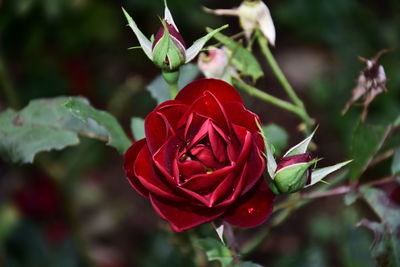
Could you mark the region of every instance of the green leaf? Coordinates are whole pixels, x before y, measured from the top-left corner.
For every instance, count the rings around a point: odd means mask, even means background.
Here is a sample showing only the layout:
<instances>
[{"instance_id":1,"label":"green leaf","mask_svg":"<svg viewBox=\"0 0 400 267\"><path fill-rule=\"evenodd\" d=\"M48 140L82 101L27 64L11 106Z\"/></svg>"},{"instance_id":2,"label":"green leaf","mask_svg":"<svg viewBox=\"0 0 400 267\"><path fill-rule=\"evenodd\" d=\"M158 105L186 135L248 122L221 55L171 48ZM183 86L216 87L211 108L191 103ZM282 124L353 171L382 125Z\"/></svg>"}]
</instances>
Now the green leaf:
<instances>
[{"instance_id":1,"label":"green leaf","mask_svg":"<svg viewBox=\"0 0 400 267\"><path fill-rule=\"evenodd\" d=\"M302 141L298 144L291 148L285 153L284 157L300 154L302 154L306 152L309 144L311 141L317 129L317 127L311 134L311 135Z\"/></svg>"},{"instance_id":2,"label":"green leaf","mask_svg":"<svg viewBox=\"0 0 400 267\"><path fill-rule=\"evenodd\" d=\"M276 124L272 123L269 124L264 126L263 127L263 131L270 143L272 143L275 149L276 155L280 155L281 151L287 146L288 139L288 135L286 131L283 128Z\"/></svg>"},{"instance_id":3,"label":"green leaf","mask_svg":"<svg viewBox=\"0 0 400 267\"><path fill-rule=\"evenodd\" d=\"M102 127L93 121L85 123L73 117L62 105L70 98L66 97L56 97L58 98L41 99L33 100L23 109L17 112L10 109L6 110L0 114L0 155L5 158L13 162L31 163L37 153L44 151L54 150L60 150L68 146L79 144L78 134L102 140L107 140L107 131ZM86 100L82 98L74 98L75 102L85 103Z\"/></svg>"},{"instance_id":4,"label":"green leaf","mask_svg":"<svg viewBox=\"0 0 400 267\"><path fill-rule=\"evenodd\" d=\"M391 171L393 175L395 174L399 174L400 172L400 147L397 147L395 150L395 152L392 160Z\"/></svg>"},{"instance_id":5,"label":"green leaf","mask_svg":"<svg viewBox=\"0 0 400 267\"><path fill-rule=\"evenodd\" d=\"M130 123L132 133L135 139L135 140L139 140L145 138L144 121L144 119L136 117L132 117L131 120L131 125Z\"/></svg>"},{"instance_id":6,"label":"green leaf","mask_svg":"<svg viewBox=\"0 0 400 267\"><path fill-rule=\"evenodd\" d=\"M259 78L263 76L264 74L260 65L257 60L253 55L253 54L246 49L240 44L239 44L227 36L220 33L216 33L214 37L216 39L227 47L231 51L233 55L232 62L236 68L240 70L243 75L252 77L253 81L255 81ZM207 28L207 31L211 31L213 29Z\"/></svg>"},{"instance_id":7,"label":"green leaf","mask_svg":"<svg viewBox=\"0 0 400 267\"><path fill-rule=\"evenodd\" d=\"M354 160L349 172L349 179L353 181L357 180L366 169L376 153L378 152L385 140L392 127L385 125L370 125L359 123L356 128L353 137L351 148L350 158L353 158Z\"/></svg>"},{"instance_id":8,"label":"green leaf","mask_svg":"<svg viewBox=\"0 0 400 267\"><path fill-rule=\"evenodd\" d=\"M304 187L308 187L313 185L319 182L327 176L337 170L338 170L346 165L352 161L353 160L349 160L349 161L342 162L334 165L318 169L316 169L312 171L311 180L310 184L309 184Z\"/></svg>"},{"instance_id":9,"label":"green leaf","mask_svg":"<svg viewBox=\"0 0 400 267\"><path fill-rule=\"evenodd\" d=\"M219 28L214 30L210 30L208 34L200 38L193 43L192 46L187 49L185 55L186 53L186 59L185 63L189 63L190 61L194 59L204 46L206 42L212 38L215 34L224 29L228 27L228 25L224 25Z\"/></svg>"},{"instance_id":10,"label":"green leaf","mask_svg":"<svg viewBox=\"0 0 400 267\"><path fill-rule=\"evenodd\" d=\"M383 190L370 187L361 187L360 192L361 195L374 211L380 219L380 222L373 222L363 219L359 224L372 230L375 236L375 240L371 249L372 255L377 259L379 264L384 264L384 266L400 266L400 213L398 204L394 203Z\"/></svg>"},{"instance_id":11,"label":"green leaf","mask_svg":"<svg viewBox=\"0 0 400 267\"><path fill-rule=\"evenodd\" d=\"M165 101L170 100L170 93L169 88L162 75L158 75L147 87L147 90L151 93L152 97L157 100L158 105L159 104ZM192 81L198 76L199 72L197 65L193 64L187 64L180 67L180 75L178 81L178 86L180 89Z\"/></svg>"},{"instance_id":12,"label":"green leaf","mask_svg":"<svg viewBox=\"0 0 400 267\"><path fill-rule=\"evenodd\" d=\"M231 253L229 249L219 241L215 239L211 238L205 238L203 239L199 239L196 241L196 245L205 251L208 259L209 261L213 261L216 260L220 262L223 267L227 266L232 262L233 258Z\"/></svg>"},{"instance_id":13,"label":"green leaf","mask_svg":"<svg viewBox=\"0 0 400 267\"><path fill-rule=\"evenodd\" d=\"M108 140L107 144L115 148L122 154L126 151L126 149L131 145L131 141L128 138L120 125L114 116L104 111L98 110L94 108L89 104L82 101L78 101L77 99L70 98L68 102L63 105L77 118L83 121L86 125L90 125L94 121L98 124L102 126L106 131L108 136Z\"/></svg>"}]
</instances>

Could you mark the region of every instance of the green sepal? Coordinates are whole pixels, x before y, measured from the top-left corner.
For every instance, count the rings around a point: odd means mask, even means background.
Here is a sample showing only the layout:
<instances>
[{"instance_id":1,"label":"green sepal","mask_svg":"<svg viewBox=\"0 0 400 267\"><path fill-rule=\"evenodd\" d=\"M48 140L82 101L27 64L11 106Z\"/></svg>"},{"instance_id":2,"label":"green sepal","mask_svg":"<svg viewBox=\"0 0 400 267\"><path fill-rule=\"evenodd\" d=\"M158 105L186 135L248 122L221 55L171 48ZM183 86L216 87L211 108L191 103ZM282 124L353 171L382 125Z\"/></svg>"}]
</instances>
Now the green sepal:
<instances>
[{"instance_id":1,"label":"green sepal","mask_svg":"<svg viewBox=\"0 0 400 267\"><path fill-rule=\"evenodd\" d=\"M159 67L163 69L175 70L185 63L185 56L184 51L181 51L174 42L169 33L168 28L164 20L162 22L164 29L164 33L160 40L158 40L153 49L153 62Z\"/></svg>"},{"instance_id":2,"label":"green sepal","mask_svg":"<svg viewBox=\"0 0 400 267\"><path fill-rule=\"evenodd\" d=\"M284 193L293 193L303 189L306 184L307 180L307 169L318 161L320 159L315 159L309 162L293 164L281 169L276 173L273 181L279 192Z\"/></svg>"}]
</instances>

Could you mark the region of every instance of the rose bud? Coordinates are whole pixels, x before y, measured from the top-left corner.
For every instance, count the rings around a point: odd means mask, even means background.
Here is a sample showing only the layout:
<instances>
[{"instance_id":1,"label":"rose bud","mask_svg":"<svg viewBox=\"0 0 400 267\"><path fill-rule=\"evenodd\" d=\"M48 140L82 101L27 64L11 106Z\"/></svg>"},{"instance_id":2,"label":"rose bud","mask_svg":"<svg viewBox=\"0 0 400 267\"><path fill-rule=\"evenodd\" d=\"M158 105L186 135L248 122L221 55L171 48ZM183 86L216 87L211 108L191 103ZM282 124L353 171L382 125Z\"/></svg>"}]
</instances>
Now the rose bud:
<instances>
[{"instance_id":1,"label":"rose bud","mask_svg":"<svg viewBox=\"0 0 400 267\"><path fill-rule=\"evenodd\" d=\"M198 66L200 70L206 78L215 78L223 80L231 84L232 77L239 77L234 66L230 64L229 51L226 47L218 48L214 47L210 47L209 50L208 55L205 53L200 53L198 60Z\"/></svg>"},{"instance_id":2,"label":"rose bud","mask_svg":"<svg viewBox=\"0 0 400 267\"><path fill-rule=\"evenodd\" d=\"M163 23L158 32L152 45L153 59L154 64L161 68L167 67L172 70L177 68L185 63L185 51L186 47L185 43L174 24L170 24L164 19Z\"/></svg>"},{"instance_id":3,"label":"rose bud","mask_svg":"<svg viewBox=\"0 0 400 267\"><path fill-rule=\"evenodd\" d=\"M276 162L271 150L271 144L268 144L266 137L262 132L262 128L259 124L259 129L262 134L266 144L267 169L272 181L269 186L275 194L289 193L293 193L313 185L320 181L328 175L351 162L351 160L339 163L332 166L316 169L312 169L312 166L321 159L313 158L311 154L306 151L315 131L307 138L295 146L289 149L280 160Z\"/></svg>"},{"instance_id":4,"label":"rose bud","mask_svg":"<svg viewBox=\"0 0 400 267\"><path fill-rule=\"evenodd\" d=\"M216 9L218 10L204 9L208 12L213 13L219 15L223 15L238 16L239 18L241 27L244 29L247 40L250 40L252 33L257 29L261 30L262 33L270 44L275 45L275 40L276 34L274 25L271 16L270 12L268 8L263 1L259 0L244 0L238 8L230 9Z\"/></svg>"},{"instance_id":5,"label":"rose bud","mask_svg":"<svg viewBox=\"0 0 400 267\"><path fill-rule=\"evenodd\" d=\"M168 8L166 1L164 1L165 9L164 19L162 21L162 25L155 38L148 39L140 30L134 21L126 11L122 9L130 27L136 36L139 42L141 47L149 59L153 61L157 66L163 69L172 70L178 69L181 65L189 62L194 59L204 46L207 41L216 33L227 27L227 24L211 32L194 42L192 46L187 49L183 40Z\"/></svg>"},{"instance_id":6,"label":"rose bud","mask_svg":"<svg viewBox=\"0 0 400 267\"><path fill-rule=\"evenodd\" d=\"M180 91L174 100L167 101L159 105L145 118L145 138L134 143L127 151L124 157L124 169L131 185L140 194L150 200L153 207L160 217L167 221L174 231L180 232L199 225L220 219L238 227L254 227L264 222L271 215L274 196L262 177L265 169L265 160L263 156L265 147L257 126L258 116L245 108L238 92L226 82L214 79L200 79L189 84Z\"/></svg>"},{"instance_id":7,"label":"rose bud","mask_svg":"<svg viewBox=\"0 0 400 267\"><path fill-rule=\"evenodd\" d=\"M296 192L300 190L307 184L311 183L311 166L316 162L310 153L304 153L291 156L284 157L279 160L275 171L274 184L279 194L280 193L291 193Z\"/></svg>"}]
</instances>

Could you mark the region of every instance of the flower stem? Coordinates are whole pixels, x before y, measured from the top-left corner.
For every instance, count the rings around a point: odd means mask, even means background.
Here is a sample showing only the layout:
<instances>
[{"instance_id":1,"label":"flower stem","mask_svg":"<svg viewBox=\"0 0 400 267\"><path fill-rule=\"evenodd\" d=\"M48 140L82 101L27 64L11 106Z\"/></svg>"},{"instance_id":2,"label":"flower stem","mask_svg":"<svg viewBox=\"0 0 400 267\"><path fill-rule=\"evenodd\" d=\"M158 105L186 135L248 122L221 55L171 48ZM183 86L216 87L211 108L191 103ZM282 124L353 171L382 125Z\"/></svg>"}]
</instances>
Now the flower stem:
<instances>
[{"instance_id":1,"label":"flower stem","mask_svg":"<svg viewBox=\"0 0 400 267\"><path fill-rule=\"evenodd\" d=\"M179 90L177 85L179 77L179 69L175 70L162 69L162 75L164 79L168 85L170 91L170 95L171 99L174 99L176 95L177 95Z\"/></svg>"},{"instance_id":2,"label":"flower stem","mask_svg":"<svg viewBox=\"0 0 400 267\"><path fill-rule=\"evenodd\" d=\"M258 98L264 101L274 105L278 107L293 113L300 117L303 121L305 118L303 111L298 107L287 101L282 100L278 98L260 90L252 86L247 84L239 79L233 78L233 82L234 86L239 88L246 92L250 95Z\"/></svg>"},{"instance_id":3,"label":"flower stem","mask_svg":"<svg viewBox=\"0 0 400 267\"><path fill-rule=\"evenodd\" d=\"M177 84L168 84L170 92L171 99L174 99L176 95L177 95L179 90Z\"/></svg>"},{"instance_id":4,"label":"flower stem","mask_svg":"<svg viewBox=\"0 0 400 267\"><path fill-rule=\"evenodd\" d=\"M312 125L312 120L309 116L301 99L297 95L283 73L281 69L275 59L269 48L268 43L265 37L257 31L256 33L258 42L262 52L270 66L273 72L289 97L293 102L300 110L298 115L300 116L306 125L309 131Z\"/></svg>"}]
</instances>

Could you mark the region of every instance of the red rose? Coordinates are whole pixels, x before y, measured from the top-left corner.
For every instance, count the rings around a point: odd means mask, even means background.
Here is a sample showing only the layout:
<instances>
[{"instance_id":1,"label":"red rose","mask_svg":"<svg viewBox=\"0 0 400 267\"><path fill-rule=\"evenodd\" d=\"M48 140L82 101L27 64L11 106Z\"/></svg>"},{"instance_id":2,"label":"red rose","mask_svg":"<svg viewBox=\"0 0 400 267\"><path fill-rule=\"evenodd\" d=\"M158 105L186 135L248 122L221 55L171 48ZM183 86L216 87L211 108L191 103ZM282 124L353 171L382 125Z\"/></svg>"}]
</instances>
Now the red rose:
<instances>
[{"instance_id":1,"label":"red rose","mask_svg":"<svg viewBox=\"0 0 400 267\"><path fill-rule=\"evenodd\" d=\"M149 199L157 213L170 224L173 230L179 232L220 218L231 224L242 227L253 227L262 223L270 216L274 196L262 178L266 162L263 157L264 145L256 124L257 115L245 109L241 97L232 86L220 80L212 79L201 79L191 83L181 90L174 100L164 102L148 115L145 121L146 138L138 141L129 148L124 157L124 168L130 182L139 194Z\"/></svg>"}]
</instances>

